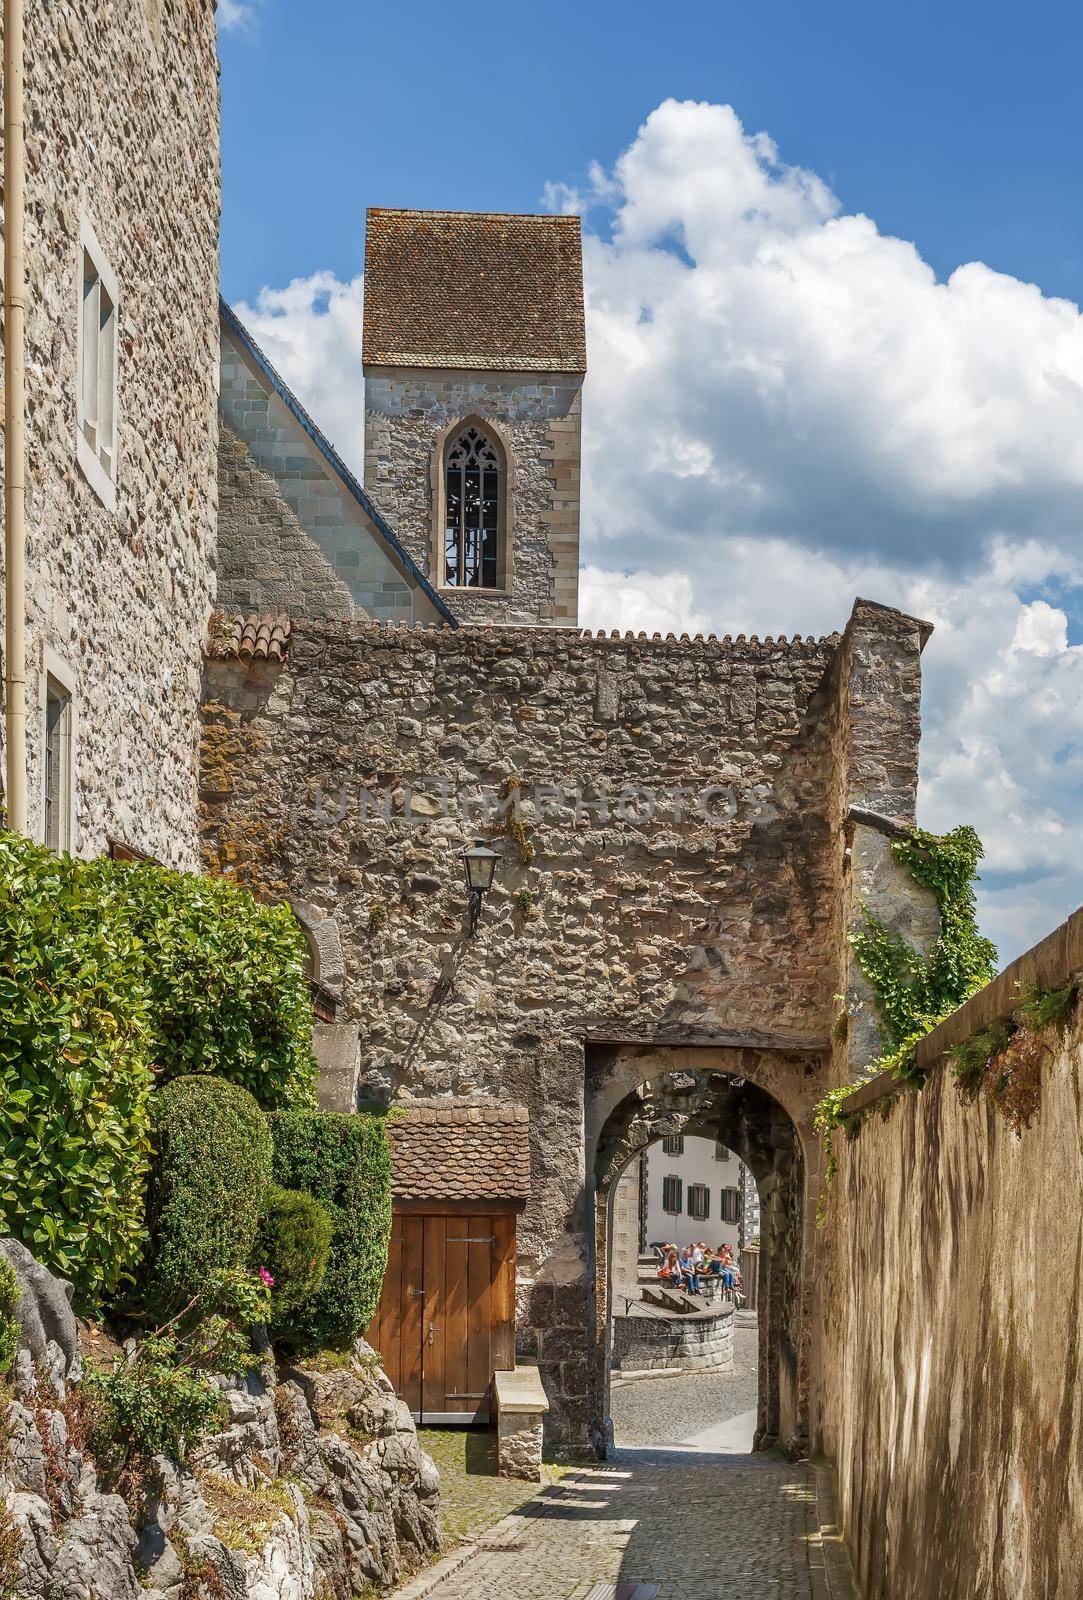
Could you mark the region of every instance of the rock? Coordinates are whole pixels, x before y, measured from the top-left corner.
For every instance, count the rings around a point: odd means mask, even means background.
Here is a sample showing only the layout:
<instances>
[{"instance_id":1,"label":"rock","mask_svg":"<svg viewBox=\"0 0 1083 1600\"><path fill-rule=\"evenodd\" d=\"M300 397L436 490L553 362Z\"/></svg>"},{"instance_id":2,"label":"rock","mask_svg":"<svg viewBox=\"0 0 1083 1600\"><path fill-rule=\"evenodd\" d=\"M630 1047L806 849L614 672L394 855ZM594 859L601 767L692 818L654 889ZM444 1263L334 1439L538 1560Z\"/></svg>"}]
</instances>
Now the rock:
<instances>
[{"instance_id":1,"label":"rock","mask_svg":"<svg viewBox=\"0 0 1083 1600\"><path fill-rule=\"evenodd\" d=\"M16 1382L21 1392L27 1392L26 1386L33 1383L33 1367L46 1372L56 1384L79 1376L81 1370L78 1327L71 1305L73 1285L56 1277L40 1264L25 1246L11 1237L0 1240L0 1252L14 1269L20 1292L16 1312L20 1325L19 1349L23 1359L16 1362Z\"/></svg>"}]
</instances>

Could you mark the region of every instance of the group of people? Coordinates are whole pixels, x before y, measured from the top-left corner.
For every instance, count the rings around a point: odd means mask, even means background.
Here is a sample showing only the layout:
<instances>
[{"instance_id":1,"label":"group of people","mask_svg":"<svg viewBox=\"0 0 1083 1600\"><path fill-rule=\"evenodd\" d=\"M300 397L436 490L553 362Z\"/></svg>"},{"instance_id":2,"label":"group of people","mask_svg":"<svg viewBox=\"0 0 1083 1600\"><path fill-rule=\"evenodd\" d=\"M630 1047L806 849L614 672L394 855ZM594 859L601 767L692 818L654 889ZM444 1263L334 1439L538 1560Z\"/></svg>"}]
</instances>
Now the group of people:
<instances>
[{"instance_id":1,"label":"group of people","mask_svg":"<svg viewBox=\"0 0 1083 1600\"><path fill-rule=\"evenodd\" d=\"M741 1274L730 1245L722 1243L716 1252L702 1241L697 1244L687 1245L680 1250L673 1244L655 1244L653 1248L659 1260L658 1278L695 1295L701 1294L701 1281L702 1277L721 1278L722 1284L737 1304L740 1300L742 1287Z\"/></svg>"}]
</instances>

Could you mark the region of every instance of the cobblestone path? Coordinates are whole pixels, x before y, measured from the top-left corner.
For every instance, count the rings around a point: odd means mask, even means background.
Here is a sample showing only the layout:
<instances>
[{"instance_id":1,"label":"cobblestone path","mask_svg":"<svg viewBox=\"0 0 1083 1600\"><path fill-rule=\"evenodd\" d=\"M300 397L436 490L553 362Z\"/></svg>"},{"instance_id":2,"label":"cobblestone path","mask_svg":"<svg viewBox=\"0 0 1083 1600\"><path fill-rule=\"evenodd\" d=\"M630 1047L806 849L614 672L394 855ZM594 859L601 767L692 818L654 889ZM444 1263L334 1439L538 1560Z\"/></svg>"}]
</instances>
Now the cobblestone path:
<instances>
[{"instance_id":1,"label":"cobblestone path","mask_svg":"<svg viewBox=\"0 0 1083 1600\"><path fill-rule=\"evenodd\" d=\"M518 1511L493 1527L458 1568L426 1587L408 1586L405 1594L433 1600L583 1600L597 1584L657 1584L657 1600L849 1600L844 1588L831 1586L820 1543L812 1468L765 1456L631 1449L617 1452L612 1463L573 1472L559 1483L544 1487Z\"/></svg>"}]
</instances>

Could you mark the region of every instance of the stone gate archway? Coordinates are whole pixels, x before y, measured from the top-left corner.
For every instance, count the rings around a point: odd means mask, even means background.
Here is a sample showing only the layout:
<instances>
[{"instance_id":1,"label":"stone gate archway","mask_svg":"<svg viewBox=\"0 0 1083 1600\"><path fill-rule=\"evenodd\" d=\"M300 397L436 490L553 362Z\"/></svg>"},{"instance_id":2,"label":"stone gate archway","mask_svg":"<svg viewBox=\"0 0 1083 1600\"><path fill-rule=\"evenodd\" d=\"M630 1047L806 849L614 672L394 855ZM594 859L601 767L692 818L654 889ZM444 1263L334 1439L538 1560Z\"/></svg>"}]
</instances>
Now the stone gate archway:
<instances>
[{"instance_id":1,"label":"stone gate archway","mask_svg":"<svg viewBox=\"0 0 1083 1600\"><path fill-rule=\"evenodd\" d=\"M592 1221L591 1432L596 1448L604 1451L612 1441L610 1413L613 1197L620 1175L634 1156L661 1137L693 1134L721 1141L749 1167L758 1187L761 1215L758 1415L754 1449L780 1444L789 1451L806 1452L808 1439L808 1393L817 1167L808 1160L812 1089L823 1066L820 1056L793 1052L699 1048L668 1050L639 1047L608 1053L608 1058L592 1063L593 1090L587 1116L587 1178Z\"/></svg>"}]
</instances>

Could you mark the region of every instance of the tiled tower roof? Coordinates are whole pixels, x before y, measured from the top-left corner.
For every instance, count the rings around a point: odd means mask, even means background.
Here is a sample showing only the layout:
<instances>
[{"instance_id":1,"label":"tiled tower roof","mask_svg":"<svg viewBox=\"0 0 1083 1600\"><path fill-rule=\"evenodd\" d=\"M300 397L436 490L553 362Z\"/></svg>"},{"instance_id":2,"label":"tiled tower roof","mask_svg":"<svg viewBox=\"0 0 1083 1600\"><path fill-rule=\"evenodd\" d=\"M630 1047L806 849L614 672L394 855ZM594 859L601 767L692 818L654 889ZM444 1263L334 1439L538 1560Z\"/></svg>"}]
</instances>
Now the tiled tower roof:
<instances>
[{"instance_id":1,"label":"tiled tower roof","mask_svg":"<svg viewBox=\"0 0 1083 1600\"><path fill-rule=\"evenodd\" d=\"M580 223L578 217L376 209L367 212L363 357L366 365L435 367L511 371L586 372L586 356Z\"/></svg>"}]
</instances>

